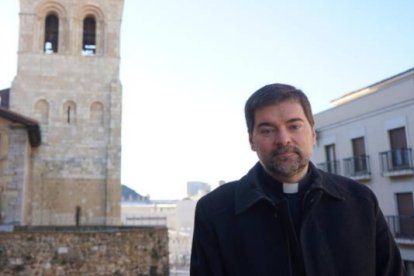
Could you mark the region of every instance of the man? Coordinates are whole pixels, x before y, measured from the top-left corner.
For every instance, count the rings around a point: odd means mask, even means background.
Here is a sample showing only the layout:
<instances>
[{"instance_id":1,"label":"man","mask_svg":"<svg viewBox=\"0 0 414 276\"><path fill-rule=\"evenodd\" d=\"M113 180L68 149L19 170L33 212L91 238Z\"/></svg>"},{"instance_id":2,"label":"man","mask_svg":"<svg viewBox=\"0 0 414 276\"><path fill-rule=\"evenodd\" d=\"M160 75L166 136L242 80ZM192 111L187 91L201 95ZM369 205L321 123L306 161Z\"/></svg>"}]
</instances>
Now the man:
<instances>
[{"instance_id":1,"label":"man","mask_svg":"<svg viewBox=\"0 0 414 276\"><path fill-rule=\"evenodd\" d=\"M399 251L388 228L376 198L369 188L344 177L326 173L316 168L310 161L316 138L312 113L309 101L303 92L290 85L272 84L259 89L246 101L245 114L251 149L256 152L260 161L240 180L223 185L205 196L197 203L191 261L191 275L219 276L224 275L244 276L290 275L325 276L337 275L350 276L372 276L376 275L391 276L403 275L403 267Z\"/></svg>"}]
</instances>

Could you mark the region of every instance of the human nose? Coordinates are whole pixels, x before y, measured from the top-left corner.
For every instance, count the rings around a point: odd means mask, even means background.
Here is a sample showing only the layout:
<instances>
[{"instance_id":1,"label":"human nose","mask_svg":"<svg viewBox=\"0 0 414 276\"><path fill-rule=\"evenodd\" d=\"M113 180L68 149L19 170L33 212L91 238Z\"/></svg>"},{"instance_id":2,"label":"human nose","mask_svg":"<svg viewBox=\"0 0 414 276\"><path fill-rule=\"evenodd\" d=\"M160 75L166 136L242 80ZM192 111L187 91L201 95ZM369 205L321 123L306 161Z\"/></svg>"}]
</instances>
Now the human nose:
<instances>
[{"instance_id":1,"label":"human nose","mask_svg":"<svg viewBox=\"0 0 414 276\"><path fill-rule=\"evenodd\" d=\"M285 145L290 143L291 142L291 138L288 131L282 129L280 130L279 130L275 136L275 141L274 139L275 144L280 145Z\"/></svg>"}]
</instances>

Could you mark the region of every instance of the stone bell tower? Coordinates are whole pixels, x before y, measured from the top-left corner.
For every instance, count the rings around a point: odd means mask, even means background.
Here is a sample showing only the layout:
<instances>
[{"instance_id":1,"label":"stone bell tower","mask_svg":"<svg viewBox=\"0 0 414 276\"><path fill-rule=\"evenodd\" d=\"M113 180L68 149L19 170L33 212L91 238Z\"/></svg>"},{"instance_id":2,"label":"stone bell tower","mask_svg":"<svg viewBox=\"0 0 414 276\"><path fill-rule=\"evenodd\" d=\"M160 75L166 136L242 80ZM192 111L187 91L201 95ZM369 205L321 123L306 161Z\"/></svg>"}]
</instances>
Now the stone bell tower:
<instances>
[{"instance_id":1,"label":"stone bell tower","mask_svg":"<svg viewBox=\"0 0 414 276\"><path fill-rule=\"evenodd\" d=\"M119 77L120 57L120 30L124 0L20 0L20 26L17 74L12 84L10 95L10 109L40 122L42 144L30 155L30 171L25 174L27 179L23 199L23 216L21 224L30 225L111 225L120 223L121 110L122 90Z\"/></svg>"}]
</instances>

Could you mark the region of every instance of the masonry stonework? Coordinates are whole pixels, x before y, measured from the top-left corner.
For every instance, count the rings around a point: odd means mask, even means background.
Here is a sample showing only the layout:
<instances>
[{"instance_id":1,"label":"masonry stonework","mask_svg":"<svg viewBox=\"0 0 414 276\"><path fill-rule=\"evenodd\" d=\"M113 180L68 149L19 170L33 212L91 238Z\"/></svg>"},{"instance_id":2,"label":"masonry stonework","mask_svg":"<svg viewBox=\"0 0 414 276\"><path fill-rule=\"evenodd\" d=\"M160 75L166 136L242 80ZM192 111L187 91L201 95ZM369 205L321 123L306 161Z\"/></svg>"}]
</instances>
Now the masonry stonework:
<instances>
[{"instance_id":1,"label":"masonry stonework","mask_svg":"<svg viewBox=\"0 0 414 276\"><path fill-rule=\"evenodd\" d=\"M61 227L23 228L9 233L0 233L0 275L7 275L129 275L147 276L168 275L168 234L166 228L145 227L147 228L127 227L92 228Z\"/></svg>"},{"instance_id":2,"label":"masonry stonework","mask_svg":"<svg viewBox=\"0 0 414 276\"><path fill-rule=\"evenodd\" d=\"M21 204L22 212L19 223L25 225L74 225L75 210L80 210L82 224L114 225L120 223L121 114L122 89L119 77L120 53L119 45L123 0L62 0L58 1L42 0L20 0L20 29L17 74L11 86L10 109L39 121L42 135L42 145L30 155L28 174L31 176L26 182L25 204ZM86 52L82 47L83 26L85 17L93 17L96 23L96 49L94 53ZM57 52L48 52L45 33L46 19L50 15L58 17Z\"/></svg>"},{"instance_id":3,"label":"masonry stonework","mask_svg":"<svg viewBox=\"0 0 414 276\"><path fill-rule=\"evenodd\" d=\"M24 126L20 124L10 122L0 118L0 218L3 223L14 223L22 219L22 212L25 190L25 184L28 179L28 169L30 166L28 157L30 149L27 132Z\"/></svg>"}]
</instances>

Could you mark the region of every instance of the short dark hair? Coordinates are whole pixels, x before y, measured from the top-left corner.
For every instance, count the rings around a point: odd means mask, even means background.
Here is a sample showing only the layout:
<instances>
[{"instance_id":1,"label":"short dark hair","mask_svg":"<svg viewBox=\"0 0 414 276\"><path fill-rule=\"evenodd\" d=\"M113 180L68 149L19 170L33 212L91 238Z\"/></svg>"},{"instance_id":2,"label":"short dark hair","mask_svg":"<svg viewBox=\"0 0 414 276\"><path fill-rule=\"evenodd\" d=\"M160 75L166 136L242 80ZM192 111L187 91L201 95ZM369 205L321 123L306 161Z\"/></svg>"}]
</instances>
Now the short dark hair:
<instances>
[{"instance_id":1,"label":"short dark hair","mask_svg":"<svg viewBox=\"0 0 414 276\"><path fill-rule=\"evenodd\" d=\"M302 107L306 117L311 125L314 126L314 119L313 117L310 103L306 95L300 90L291 85L283 84L276 83L267 85L261 88L252 94L247 101L245 105L245 115L248 132L252 133L254 126L255 113L257 109L271 105L276 104L287 101L291 101L298 102Z\"/></svg>"}]
</instances>

